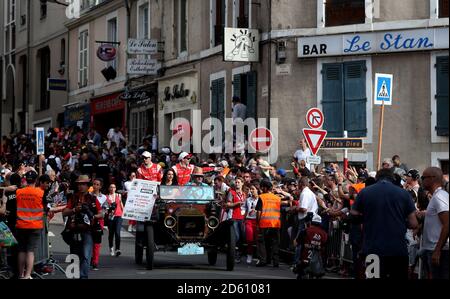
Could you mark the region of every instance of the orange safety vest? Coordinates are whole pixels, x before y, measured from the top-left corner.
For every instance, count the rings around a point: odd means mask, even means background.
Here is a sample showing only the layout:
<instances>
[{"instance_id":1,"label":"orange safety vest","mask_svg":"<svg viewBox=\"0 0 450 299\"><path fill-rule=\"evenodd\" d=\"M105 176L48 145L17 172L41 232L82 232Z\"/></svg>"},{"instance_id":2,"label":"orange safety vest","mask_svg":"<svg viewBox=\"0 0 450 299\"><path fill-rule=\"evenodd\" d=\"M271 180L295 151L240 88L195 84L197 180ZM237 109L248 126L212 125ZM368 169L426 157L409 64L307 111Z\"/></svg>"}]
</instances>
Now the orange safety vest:
<instances>
[{"instance_id":1,"label":"orange safety vest","mask_svg":"<svg viewBox=\"0 0 450 299\"><path fill-rule=\"evenodd\" d=\"M17 217L16 228L21 229L42 229L44 226L43 220L44 214L43 200L44 192L42 189L34 187L27 187L22 189L17 190L16 194L17 206Z\"/></svg>"},{"instance_id":2,"label":"orange safety vest","mask_svg":"<svg viewBox=\"0 0 450 299\"><path fill-rule=\"evenodd\" d=\"M281 223L280 219L281 215L280 211L281 207L281 198L271 193L260 194L260 198L262 201L262 211L260 220L259 225L260 228L281 228Z\"/></svg>"}]
</instances>

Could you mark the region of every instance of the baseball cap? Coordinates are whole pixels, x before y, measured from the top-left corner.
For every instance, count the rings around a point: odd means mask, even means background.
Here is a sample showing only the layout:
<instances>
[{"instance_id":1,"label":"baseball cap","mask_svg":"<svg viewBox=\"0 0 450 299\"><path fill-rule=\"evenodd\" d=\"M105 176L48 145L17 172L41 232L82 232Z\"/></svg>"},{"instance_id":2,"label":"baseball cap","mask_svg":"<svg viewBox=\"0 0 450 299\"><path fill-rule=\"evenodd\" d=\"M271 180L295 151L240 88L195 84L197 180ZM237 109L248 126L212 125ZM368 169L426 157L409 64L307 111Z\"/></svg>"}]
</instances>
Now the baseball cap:
<instances>
[{"instance_id":1,"label":"baseball cap","mask_svg":"<svg viewBox=\"0 0 450 299\"><path fill-rule=\"evenodd\" d=\"M408 177L410 177L416 180L418 180L420 178L420 174L418 170L414 169L410 169L406 175Z\"/></svg>"},{"instance_id":2,"label":"baseball cap","mask_svg":"<svg viewBox=\"0 0 450 299\"><path fill-rule=\"evenodd\" d=\"M35 171L32 170L28 171L25 175L26 181L31 182L36 181L37 177L38 179L38 175Z\"/></svg>"},{"instance_id":3,"label":"baseball cap","mask_svg":"<svg viewBox=\"0 0 450 299\"><path fill-rule=\"evenodd\" d=\"M179 161L180 161L186 158L190 158L192 156L186 152L182 152L179 156Z\"/></svg>"},{"instance_id":4,"label":"baseball cap","mask_svg":"<svg viewBox=\"0 0 450 299\"><path fill-rule=\"evenodd\" d=\"M146 151L144 152L143 152L141 156L145 157L146 158L152 158L152 154L150 152Z\"/></svg>"},{"instance_id":5,"label":"baseball cap","mask_svg":"<svg viewBox=\"0 0 450 299\"><path fill-rule=\"evenodd\" d=\"M278 171L277 169L277 174L283 177L284 177L288 174L287 173L285 169L279 169Z\"/></svg>"},{"instance_id":6,"label":"baseball cap","mask_svg":"<svg viewBox=\"0 0 450 299\"><path fill-rule=\"evenodd\" d=\"M312 222L315 223L321 224L322 223L322 219L321 216L320 216L316 214L315 213L312 219Z\"/></svg>"}]
</instances>

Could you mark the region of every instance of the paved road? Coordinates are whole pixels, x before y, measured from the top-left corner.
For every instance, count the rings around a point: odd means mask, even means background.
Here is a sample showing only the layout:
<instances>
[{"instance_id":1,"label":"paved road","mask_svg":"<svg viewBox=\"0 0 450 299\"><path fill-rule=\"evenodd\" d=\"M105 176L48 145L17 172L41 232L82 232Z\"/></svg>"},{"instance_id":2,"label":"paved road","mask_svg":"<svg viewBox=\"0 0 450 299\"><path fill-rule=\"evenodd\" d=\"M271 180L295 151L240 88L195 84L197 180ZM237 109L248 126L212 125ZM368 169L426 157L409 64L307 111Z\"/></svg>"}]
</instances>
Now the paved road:
<instances>
[{"instance_id":1,"label":"paved road","mask_svg":"<svg viewBox=\"0 0 450 299\"><path fill-rule=\"evenodd\" d=\"M100 260L99 271L90 271L90 279L295 279L295 276L286 264L281 264L279 268L274 268L270 266L262 268L258 268L253 265L249 266L244 263L236 265L235 270L231 272L225 270L225 255L219 255L217 265L215 266L209 266L206 255L200 256L179 256L174 252L157 252L155 255L155 269L152 271L147 271L144 266L134 264L134 235L122 230L122 255L119 257L110 257L109 252L107 238L106 234L104 235L103 244ZM69 251L68 247L61 238L60 234L63 228L62 224L51 224L49 231L49 238L51 245L50 251L53 256L64 269L68 266L64 262ZM57 274L47 278L64 278L63 274Z\"/></svg>"}]
</instances>

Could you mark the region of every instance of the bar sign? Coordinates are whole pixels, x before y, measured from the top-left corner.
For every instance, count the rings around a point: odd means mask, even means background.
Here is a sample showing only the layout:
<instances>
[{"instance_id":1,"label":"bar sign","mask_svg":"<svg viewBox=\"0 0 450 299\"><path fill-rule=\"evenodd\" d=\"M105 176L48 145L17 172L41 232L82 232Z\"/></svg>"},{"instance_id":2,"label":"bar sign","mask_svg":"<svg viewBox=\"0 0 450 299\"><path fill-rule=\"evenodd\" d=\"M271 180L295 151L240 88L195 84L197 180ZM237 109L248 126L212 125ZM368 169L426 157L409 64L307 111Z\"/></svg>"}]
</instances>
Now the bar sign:
<instances>
[{"instance_id":1,"label":"bar sign","mask_svg":"<svg viewBox=\"0 0 450 299\"><path fill-rule=\"evenodd\" d=\"M48 78L47 85L47 91L67 91L67 80L63 79L56 79Z\"/></svg>"}]
</instances>

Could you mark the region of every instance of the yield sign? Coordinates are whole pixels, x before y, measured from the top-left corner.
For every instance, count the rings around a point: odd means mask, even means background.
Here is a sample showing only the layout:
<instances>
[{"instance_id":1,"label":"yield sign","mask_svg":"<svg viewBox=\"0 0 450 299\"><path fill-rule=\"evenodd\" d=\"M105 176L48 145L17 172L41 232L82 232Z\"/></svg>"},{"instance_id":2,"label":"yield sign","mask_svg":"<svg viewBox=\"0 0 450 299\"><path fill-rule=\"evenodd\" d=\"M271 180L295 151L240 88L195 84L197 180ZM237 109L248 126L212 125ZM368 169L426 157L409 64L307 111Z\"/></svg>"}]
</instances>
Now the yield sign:
<instances>
[{"instance_id":1,"label":"yield sign","mask_svg":"<svg viewBox=\"0 0 450 299\"><path fill-rule=\"evenodd\" d=\"M319 150L321 146L324 141L327 134L327 131L323 130L319 130L303 129L303 133L307 142L308 145L313 155L315 156Z\"/></svg>"}]
</instances>

